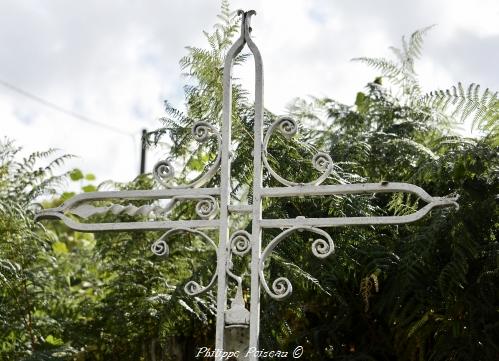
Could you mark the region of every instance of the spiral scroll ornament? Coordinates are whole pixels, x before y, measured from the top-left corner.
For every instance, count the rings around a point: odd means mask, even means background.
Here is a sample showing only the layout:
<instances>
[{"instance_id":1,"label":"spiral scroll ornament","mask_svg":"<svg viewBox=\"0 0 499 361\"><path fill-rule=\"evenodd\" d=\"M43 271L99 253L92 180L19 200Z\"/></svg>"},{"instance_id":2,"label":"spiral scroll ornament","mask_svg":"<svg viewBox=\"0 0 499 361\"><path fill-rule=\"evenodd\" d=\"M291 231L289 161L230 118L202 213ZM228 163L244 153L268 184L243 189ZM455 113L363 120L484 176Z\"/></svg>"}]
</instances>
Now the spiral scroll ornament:
<instances>
[{"instance_id":1,"label":"spiral scroll ornament","mask_svg":"<svg viewBox=\"0 0 499 361\"><path fill-rule=\"evenodd\" d=\"M192 134L196 141L200 143L202 143L206 141L210 137L212 133L216 133L213 126L212 125L208 123L203 121L199 121L194 124L192 128Z\"/></svg>"},{"instance_id":2,"label":"spiral scroll ornament","mask_svg":"<svg viewBox=\"0 0 499 361\"><path fill-rule=\"evenodd\" d=\"M272 284L272 289L270 289L264 275L264 271L265 261L277 245L290 234L296 231L307 231L318 235L321 237L312 242L312 253L317 257L322 259L327 257L334 252L334 242L328 233L321 229L309 226L298 226L286 230L282 232L271 241L262 253L259 265L260 282L269 296L277 300L281 300L289 296L292 292L292 285L288 278L282 277L278 277Z\"/></svg>"},{"instance_id":3,"label":"spiral scroll ornament","mask_svg":"<svg viewBox=\"0 0 499 361\"><path fill-rule=\"evenodd\" d=\"M190 280L184 287L184 291L187 295L191 296L196 295L202 292L203 287L198 283L194 281Z\"/></svg>"},{"instance_id":4,"label":"spiral scroll ornament","mask_svg":"<svg viewBox=\"0 0 499 361\"><path fill-rule=\"evenodd\" d=\"M334 250L334 245L331 239L331 243L321 238L315 240L312 244L312 253L318 258L325 258L329 256Z\"/></svg>"},{"instance_id":5,"label":"spiral scroll ornament","mask_svg":"<svg viewBox=\"0 0 499 361\"><path fill-rule=\"evenodd\" d=\"M235 232L231 237L230 242L230 249L232 253L239 256L243 256L247 254L251 248L251 237L249 233L243 230Z\"/></svg>"},{"instance_id":6,"label":"spiral scroll ornament","mask_svg":"<svg viewBox=\"0 0 499 361\"><path fill-rule=\"evenodd\" d=\"M328 172L329 169L333 163L331 158L328 153L320 152L316 154L315 154L312 160L312 165L313 163L314 168L320 172L324 173Z\"/></svg>"},{"instance_id":7,"label":"spiral scroll ornament","mask_svg":"<svg viewBox=\"0 0 499 361\"><path fill-rule=\"evenodd\" d=\"M155 178L162 184L163 184L168 181L174 177L174 168L172 164L170 159L166 159L160 161L156 163L153 169L153 173Z\"/></svg>"},{"instance_id":8,"label":"spiral scroll ornament","mask_svg":"<svg viewBox=\"0 0 499 361\"><path fill-rule=\"evenodd\" d=\"M167 235L166 233L162 236L151 245L151 250L155 255L160 256L169 256L169 247L165 239Z\"/></svg>"},{"instance_id":9,"label":"spiral scroll ornament","mask_svg":"<svg viewBox=\"0 0 499 361\"><path fill-rule=\"evenodd\" d=\"M298 127L296 123L292 118L284 117L282 118L281 118L276 122L279 130L283 136L287 138L288 140L292 138L297 132L298 131Z\"/></svg>"},{"instance_id":10,"label":"spiral scroll ornament","mask_svg":"<svg viewBox=\"0 0 499 361\"><path fill-rule=\"evenodd\" d=\"M273 295L270 296L277 300L281 300L287 298L292 292L292 285L290 281L286 278L284 277L278 277L272 284Z\"/></svg>"},{"instance_id":11,"label":"spiral scroll ornament","mask_svg":"<svg viewBox=\"0 0 499 361\"><path fill-rule=\"evenodd\" d=\"M306 185L319 185L330 176L333 170L333 162L329 154L322 152L315 154L312 160L312 163L315 169L322 173L322 175L313 181L306 183L299 183L288 180L280 176L270 165L267 158L268 152L268 146L271 136L276 128L283 136L289 140L297 133L298 127L296 123L292 118L286 117L282 117L275 121L268 129L263 144L262 159L266 168L272 175L272 176L282 184L287 186Z\"/></svg>"},{"instance_id":12,"label":"spiral scroll ornament","mask_svg":"<svg viewBox=\"0 0 499 361\"><path fill-rule=\"evenodd\" d=\"M236 281L238 285L239 290L242 286L242 282L245 274L241 275L236 275L233 271L234 265L232 259L232 255L234 254L242 257L248 253L251 248L251 236L248 232L243 230L240 230L233 233L230 239L228 247L228 253L229 253L226 264L226 272L229 277Z\"/></svg>"},{"instance_id":13,"label":"spiral scroll ornament","mask_svg":"<svg viewBox=\"0 0 499 361\"><path fill-rule=\"evenodd\" d=\"M169 256L169 248L166 239L170 236L174 234L184 232L191 233L200 237L204 239L209 244L214 248L215 252L217 251L217 247L214 241L204 233L198 230L187 228L175 228L170 230L165 233L156 241L152 244L151 249L153 253L159 256ZM214 284L218 274L214 271L212 278L207 286L203 286L196 282L192 280L186 283L184 287L184 291L190 296L198 295L210 289Z\"/></svg>"},{"instance_id":14,"label":"spiral scroll ornament","mask_svg":"<svg viewBox=\"0 0 499 361\"><path fill-rule=\"evenodd\" d=\"M216 213L218 210L218 204L216 200L212 197L208 197L205 199L203 199L198 202L195 209L198 216L204 219L208 219L213 217Z\"/></svg>"},{"instance_id":15,"label":"spiral scroll ornament","mask_svg":"<svg viewBox=\"0 0 499 361\"><path fill-rule=\"evenodd\" d=\"M210 138L215 138L217 141L217 156L215 160L207 170L196 178L188 183L179 185L172 185L171 182L175 175L173 164L171 159L168 158L157 162L153 169L153 176L160 184L167 188L175 188L182 189L200 187L212 178L220 164L221 156L220 150L221 146L221 136L214 126L204 121L199 121L194 124L192 128L192 134L195 140L200 143L204 143Z\"/></svg>"}]
</instances>

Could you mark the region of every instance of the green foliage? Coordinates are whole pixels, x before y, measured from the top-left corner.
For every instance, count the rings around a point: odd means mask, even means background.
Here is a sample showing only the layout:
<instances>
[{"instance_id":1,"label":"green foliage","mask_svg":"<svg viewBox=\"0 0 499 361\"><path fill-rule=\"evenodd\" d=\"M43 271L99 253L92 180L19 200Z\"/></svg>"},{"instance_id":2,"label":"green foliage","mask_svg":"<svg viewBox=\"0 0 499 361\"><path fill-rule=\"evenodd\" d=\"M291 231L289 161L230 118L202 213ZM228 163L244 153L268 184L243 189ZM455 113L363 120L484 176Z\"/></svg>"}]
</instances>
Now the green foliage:
<instances>
[{"instance_id":1,"label":"green foliage","mask_svg":"<svg viewBox=\"0 0 499 361\"><path fill-rule=\"evenodd\" d=\"M424 35L434 26L429 26L413 33L408 41L402 36L402 48L389 47L396 57L396 61L392 61L384 58L374 58L362 57L353 59L356 61L360 61L382 72L383 75L395 84L400 86L404 95L407 95L412 97L420 95L421 91L414 65L416 60L421 56Z\"/></svg>"},{"instance_id":2,"label":"green foliage","mask_svg":"<svg viewBox=\"0 0 499 361\"><path fill-rule=\"evenodd\" d=\"M45 167L38 167L40 161L53 156L54 151L34 153L18 162L17 157L20 150L10 140L0 144L0 320L0 354L2 360L19 360L26 356L37 359L58 359L55 354L68 355L74 353L73 348L56 341L64 329L63 321L51 312L50 308L65 304L63 297L65 283L58 275L56 269L61 265L58 261L58 255L64 252L65 243L55 242L53 237L34 222L34 216L31 206L38 196L56 191L55 187L61 183L63 176L53 176L53 170L69 157L56 157ZM50 298L50 306L46 304Z\"/></svg>"},{"instance_id":3,"label":"green foliage","mask_svg":"<svg viewBox=\"0 0 499 361\"><path fill-rule=\"evenodd\" d=\"M344 170L356 173L367 181L402 181L417 184L433 195L460 195L460 211L445 209L433 211L431 216L413 225L337 230L331 233L337 245L336 254L318 267L313 275L331 297L314 298L313 294L298 294L301 300L269 310L276 322L268 323L265 332L274 335L265 341L274 348L310 344L306 352L310 359L367 360L447 360L496 359L499 351L498 277L499 271L497 234L499 214L497 203L499 156L493 130L483 129L484 133L480 139L470 139L452 135L452 123L441 123L438 115L411 101L404 94L394 95L382 86L378 80L368 85L366 92L358 93L354 108L328 99L313 99L312 104L300 109L312 109L313 113L304 115L292 108L293 113L306 121L326 113L328 119L320 121L328 127L317 141L330 147L330 155L338 162L348 159L351 163L343 165ZM381 214L410 214L421 207L420 201L406 195L397 193L391 196L373 195L369 203ZM308 208L307 216L319 217L329 215L330 204L318 202ZM295 257L292 261L306 268L307 262ZM474 88L464 99L480 93ZM357 203L355 207L360 213L364 205Z\"/></svg>"},{"instance_id":4,"label":"green foliage","mask_svg":"<svg viewBox=\"0 0 499 361\"><path fill-rule=\"evenodd\" d=\"M460 85L448 91L422 94L414 67L415 60L421 55L423 34L430 28L412 34L409 41L403 40L402 49L393 49L398 61L365 58L361 60L381 70L384 77L401 88L401 92L395 94L383 86L381 77L369 84L365 92L359 92L353 108L330 99L297 100L290 108L290 114L311 128L301 128L299 136L289 141L277 134L270 143L269 160L279 173L293 177L295 181L307 181L316 176L311 168L306 168L311 155L318 148L328 150L335 163L335 174L326 182L398 181L416 183L435 195L460 195L460 211L436 210L422 222L411 225L330 230L337 247L336 254L320 264L302 251L309 236L304 233L292 236L281 245L265 273L269 280L285 274L295 286L292 298L285 303L276 303L263 296L261 347L267 349L292 349L298 345L304 346L307 359L389 360L494 359L497 355L498 315L494 305L498 304L498 291L486 292L497 285L499 247L495 235L497 228L497 150L493 127L482 126L492 119L496 95L473 84L466 91ZM265 200L265 218L364 216L414 213L423 205L418 199L401 193L389 195L354 196L280 200ZM202 62L187 61L189 73L206 92L187 93L187 116L167 108L179 126L167 129L172 143L171 154L191 156L188 132L194 120L209 119L215 124L220 123L221 86L209 81L213 64L223 65L217 51L210 51L191 50L188 59L202 59ZM233 163L233 202L251 199L252 110L241 88L237 88L233 111L234 143L238 146ZM453 135L454 119L463 120L472 114L484 133L481 139L475 140ZM199 170L199 154L187 160L183 175ZM279 185L266 173L263 184L270 187ZM264 244L279 233L271 230L264 232ZM264 124L269 125L276 116L267 111ZM248 227L248 221L240 220L237 226ZM296 174L297 163L302 171Z\"/></svg>"},{"instance_id":5,"label":"green foliage","mask_svg":"<svg viewBox=\"0 0 499 361\"><path fill-rule=\"evenodd\" d=\"M497 92L493 92L488 88L482 91L480 85L472 83L465 87L461 82L445 90L437 90L422 94L414 64L421 56L424 35L434 26L430 26L414 32L408 42L403 36L401 49L393 47L389 48L397 56L395 61L384 58L375 58L363 57L352 59L366 64L381 72L383 76L395 85L400 87L402 93L400 99L413 108L419 108L424 111L440 122L458 121L463 122L472 115L472 125L477 128L490 134L496 145L499 144L499 98Z\"/></svg>"},{"instance_id":6,"label":"green foliage","mask_svg":"<svg viewBox=\"0 0 499 361\"><path fill-rule=\"evenodd\" d=\"M471 83L465 90L462 84L458 82L457 86L452 86L450 89L433 91L423 96L420 100L421 104L429 108L444 112L451 108L451 118L460 117L460 121L462 122L473 114L473 126L481 128L493 134L497 135L497 125L499 121L499 114L498 110L499 102L498 92L491 92L488 88L481 92L479 84Z\"/></svg>"},{"instance_id":7,"label":"green foliage","mask_svg":"<svg viewBox=\"0 0 499 361\"><path fill-rule=\"evenodd\" d=\"M0 168L0 281L2 285L0 295L0 360L136 360L142 357L168 359L174 355L165 352L165 343L177 349L180 354L189 355L189 345L195 342L210 345L215 298L211 293L200 299L192 299L185 296L182 288L194 271L201 270L200 282L206 283L212 271L211 267L199 266L200 260L210 259L213 265L215 253L193 237L190 245L180 238L172 239L170 262L159 260L150 252L150 245L159 237L158 233L125 235L112 233L98 236L69 231L64 225L52 222L45 223L46 228L34 223L34 214L30 206L38 195L57 191L51 185L61 185L62 177L52 175L54 167L61 164L67 157L56 158L48 167L36 167L37 163L53 153L37 153L19 162L15 160L18 150L10 141L1 145L2 162ZM85 191L94 191L96 186L82 183L94 177L77 170L73 170L67 175ZM123 189L147 189L152 187L150 179L142 177L129 184L113 186ZM63 192L63 198L43 201L45 207L55 207L73 194ZM102 215L100 221L118 221L113 215ZM191 205L178 213L175 218L186 212L195 213Z\"/></svg>"},{"instance_id":8,"label":"green foliage","mask_svg":"<svg viewBox=\"0 0 499 361\"><path fill-rule=\"evenodd\" d=\"M204 299L193 299L186 296L183 290L184 285L197 269L201 272L200 281L206 284L211 268L207 271L200 266L201 260L209 260L213 264L215 254L202 243L193 237L175 237L169 239L170 255L167 259L161 259L150 252L151 245L161 234L137 232L132 234L117 234L109 233L96 235L96 243L92 260L100 266L99 272L101 284L99 288L100 297L93 307L88 310L87 321L84 326L84 338L78 342L86 348L85 354L88 359L136 360L142 357L149 359L156 357L167 360L166 345L172 343L182 349L183 354L189 354L188 345L195 342L210 344L211 340L206 336L211 331L214 297L210 292ZM127 185L115 185L120 189L149 189L153 186L150 178L140 177ZM113 222L129 220L129 216L125 215L119 217L109 214L94 220L100 222ZM184 213L189 212L194 213L192 209L184 209ZM173 214L174 219L181 214ZM137 201L136 206L144 204Z\"/></svg>"}]
</instances>

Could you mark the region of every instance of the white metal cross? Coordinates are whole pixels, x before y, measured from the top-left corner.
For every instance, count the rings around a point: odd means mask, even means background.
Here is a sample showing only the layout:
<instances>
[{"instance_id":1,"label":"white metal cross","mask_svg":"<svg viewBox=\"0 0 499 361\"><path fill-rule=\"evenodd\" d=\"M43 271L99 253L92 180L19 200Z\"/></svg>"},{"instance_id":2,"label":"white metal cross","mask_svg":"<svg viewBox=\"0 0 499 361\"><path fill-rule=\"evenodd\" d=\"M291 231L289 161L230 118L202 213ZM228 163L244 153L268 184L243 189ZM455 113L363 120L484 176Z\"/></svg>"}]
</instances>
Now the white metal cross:
<instances>
[{"instance_id":1,"label":"white metal cross","mask_svg":"<svg viewBox=\"0 0 499 361\"><path fill-rule=\"evenodd\" d=\"M192 280L185 285L185 292L190 295L197 295L211 288L217 280L217 295L216 350L223 350L230 346L225 339L234 330L249 328L249 341L243 346L258 349L260 318L260 286L274 299L281 300L292 293L292 285L286 277L278 277L269 288L264 273L265 261L280 242L295 231L306 230L319 236L312 244L312 252L316 257L325 258L334 252L334 243L329 234L321 228L354 225L384 225L414 222L425 216L432 208L452 205L457 206L456 198L432 197L418 186L405 183L376 183L321 185L333 172L333 163L329 154L320 152L311 159L314 166L322 175L309 183L297 183L283 178L271 167L267 159L268 145L273 132L277 130L288 139L297 132L297 125L293 119L286 117L278 119L269 127L264 136L263 121L263 66L261 54L251 37L250 17L256 13L252 11L238 11L242 18L240 36L227 53L223 73L223 116L221 133L212 124L202 121L193 124L192 135L200 143L212 138L218 142L219 152L214 162L204 173L189 184L174 187L168 182L174 175L172 163L169 159L157 162L153 171L154 177L166 188L158 190L142 190L93 192L80 194L66 201L60 207L39 211L37 219L51 218L60 219L71 229L84 232L145 230L162 230L166 232L150 247L155 254L167 255L169 251L167 240L173 233L187 232L202 238L217 250L217 269L208 285L204 286ZM397 216L322 218L266 219L262 218L262 199L273 197L320 196L398 192L412 193L427 203L424 207L409 215ZM246 44L254 57L255 69L254 138L252 203L245 205L231 204L231 146L232 88L231 77L233 61ZM242 278L232 272L232 255L243 256L251 250L251 265L250 312L246 309L242 294ZM76 221L72 215L85 219L93 215L108 213L118 214L158 216L159 220L112 223L86 223ZM196 200L196 212L200 219L184 220L168 220L167 216L177 203ZM230 234L229 221L232 215L242 213L251 214L251 234L241 229ZM94 206L93 202L105 200L112 202L118 200L150 200L150 205L140 206L114 204L107 206ZM262 250L262 229L282 229L280 233ZM228 276L237 282L236 297L227 309L227 292ZM264 169L283 185L283 187L263 187L262 178ZM220 187L206 188L201 187L220 171ZM218 245L205 233L204 229L218 229ZM154 202L166 199L171 201L168 205L162 206ZM220 352L214 359L222 360L224 356ZM258 360L257 356L250 354L249 360Z\"/></svg>"}]
</instances>

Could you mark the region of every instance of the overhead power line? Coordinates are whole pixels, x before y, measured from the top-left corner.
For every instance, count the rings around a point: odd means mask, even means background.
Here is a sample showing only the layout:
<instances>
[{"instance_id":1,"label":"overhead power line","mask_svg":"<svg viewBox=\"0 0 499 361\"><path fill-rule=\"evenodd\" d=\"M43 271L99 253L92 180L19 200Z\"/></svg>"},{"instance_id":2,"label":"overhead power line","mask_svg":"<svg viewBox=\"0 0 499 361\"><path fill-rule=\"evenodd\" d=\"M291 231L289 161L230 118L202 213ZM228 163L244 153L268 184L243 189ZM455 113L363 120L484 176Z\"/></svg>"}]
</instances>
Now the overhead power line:
<instances>
[{"instance_id":1,"label":"overhead power line","mask_svg":"<svg viewBox=\"0 0 499 361\"><path fill-rule=\"evenodd\" d=\"M90 118L77 113L71 110L66 109L58 105L33 94L20 88L0 79L0 85L1 85L17 93L22 95L47 107L74 118L87 123L97 126L125 135L134 137L134 133L127 132L119 128L97 121Z\"/></svg>"}]
</instances>

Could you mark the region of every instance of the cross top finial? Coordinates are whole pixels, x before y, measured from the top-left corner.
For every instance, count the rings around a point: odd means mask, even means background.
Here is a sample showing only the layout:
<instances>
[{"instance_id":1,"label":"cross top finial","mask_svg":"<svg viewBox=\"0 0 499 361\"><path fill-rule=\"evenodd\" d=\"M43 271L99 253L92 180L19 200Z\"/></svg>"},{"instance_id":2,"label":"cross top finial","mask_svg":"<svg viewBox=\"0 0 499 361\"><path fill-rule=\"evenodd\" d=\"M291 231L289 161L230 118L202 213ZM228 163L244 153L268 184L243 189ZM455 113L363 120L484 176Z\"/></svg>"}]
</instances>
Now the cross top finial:
<instances>
[{"instance_id":1,"label":"cross top finial","mask_svg":"<svg viewBox=\"0 0 499 361\"><path fill-rule=\"evenodd\" d=\"M252 30L251 26L251 16L255 15L257 14L255 10L243 11L245 10L240 9L238 10L237 11L237 15L242 17L241 31L243 36L246 28L250 34Z\"/></svg>"}]
</instances>

